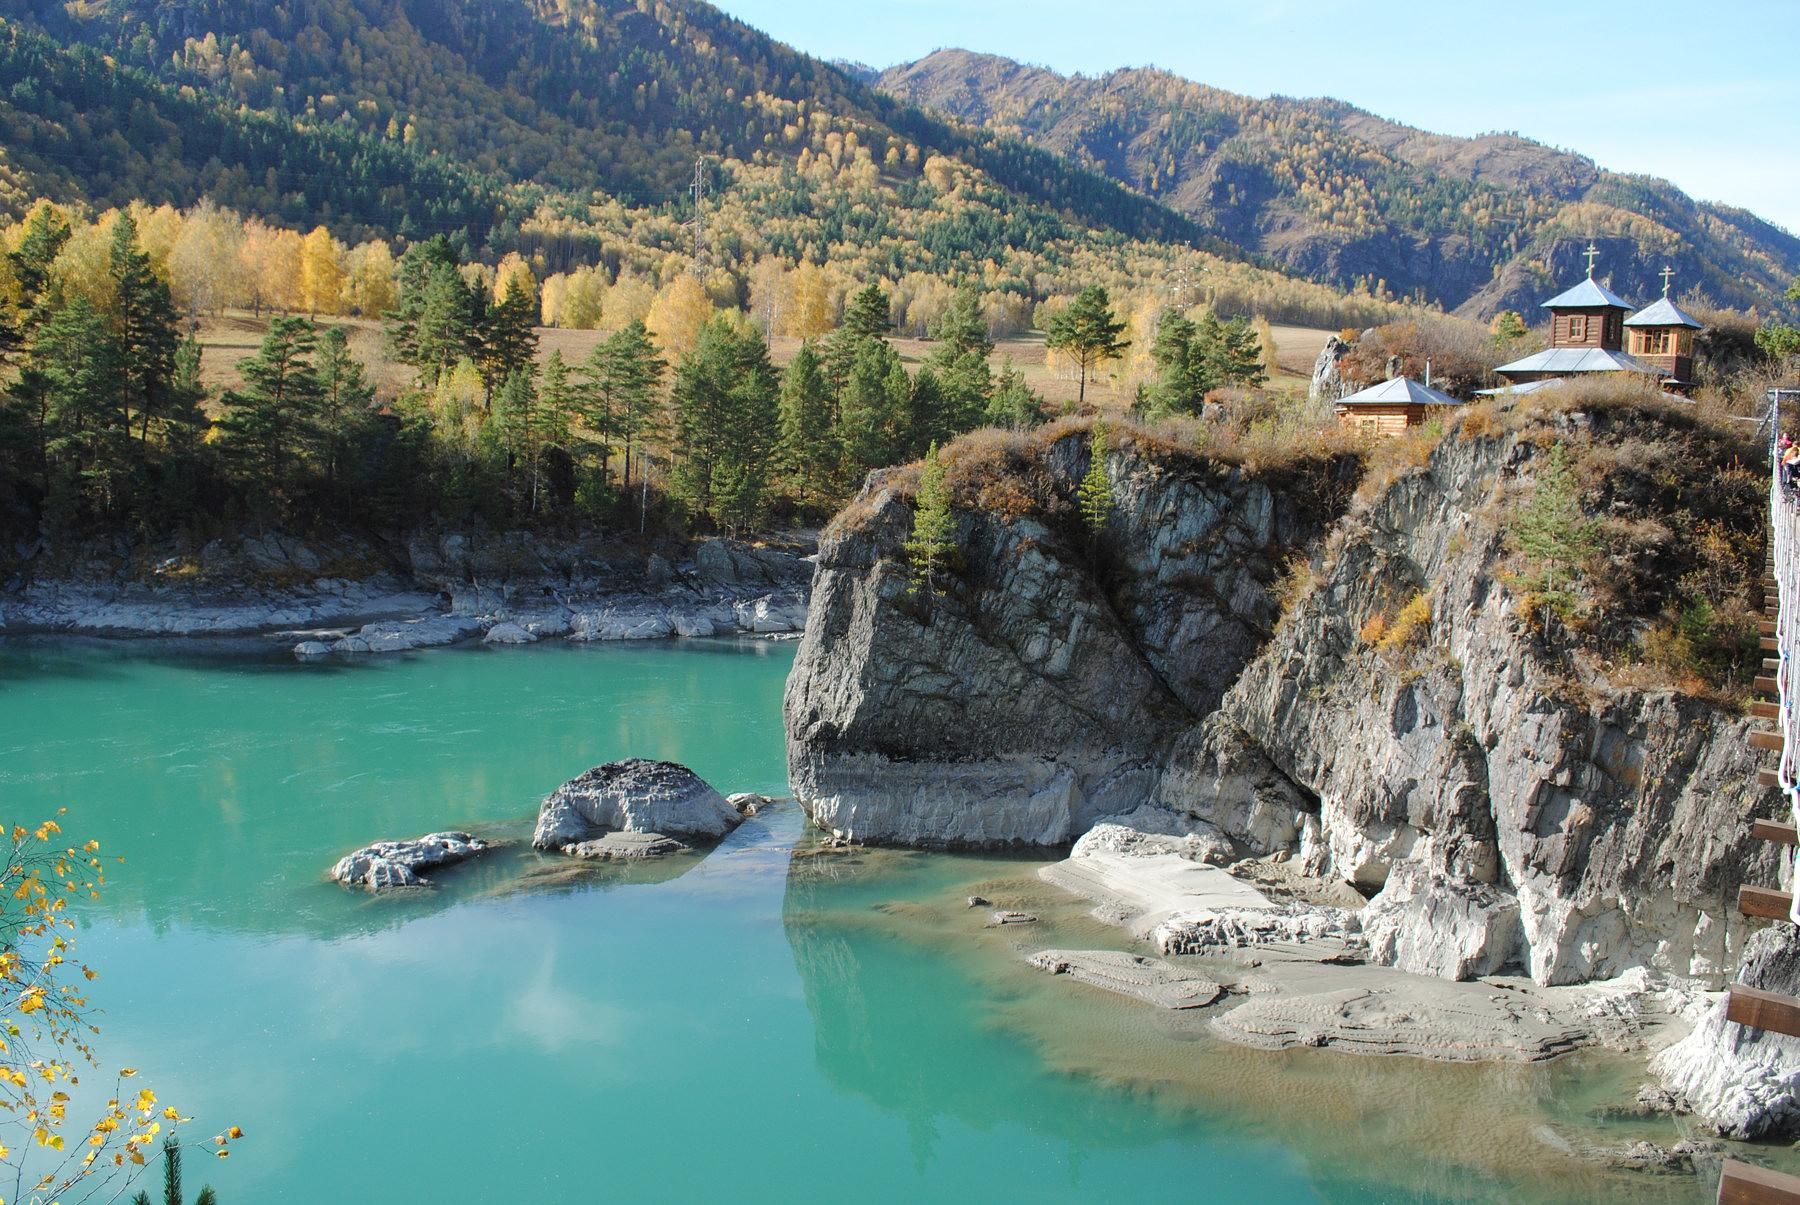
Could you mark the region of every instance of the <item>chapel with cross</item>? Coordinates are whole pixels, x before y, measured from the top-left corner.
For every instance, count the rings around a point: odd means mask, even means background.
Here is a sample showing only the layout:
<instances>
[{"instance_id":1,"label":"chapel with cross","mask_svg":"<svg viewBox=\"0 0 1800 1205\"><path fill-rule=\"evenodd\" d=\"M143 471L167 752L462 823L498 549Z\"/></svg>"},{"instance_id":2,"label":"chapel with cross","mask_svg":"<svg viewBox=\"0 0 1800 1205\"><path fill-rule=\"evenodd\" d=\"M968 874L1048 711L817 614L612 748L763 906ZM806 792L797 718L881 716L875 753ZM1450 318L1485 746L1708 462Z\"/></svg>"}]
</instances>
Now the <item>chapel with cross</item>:
<instances>
[{"instance_id":1,"label":"chapel with cross","mask_svg":"<svg viewBox=\"0 0 1800 1205\"><path fill-rule=\"evenodd\" d=\"M1692 386L1694 335L1704 326L1676 306L1669 296L1674 269L1663 269L1663 298L1634 314L1634 306L1595 278L1599 250L1591 241L1585 251L1587 278L1541 305L1550 313L1550 341L1548 349L1497 368L1497 373L1512 383L1506 389L1481 391L1486 393L1521 392L1589 373L1628 373L1651 378L1666 387L1683 392ZM1625 346L1629 331L1630 349Z\"/></svg>"}]
</instances>

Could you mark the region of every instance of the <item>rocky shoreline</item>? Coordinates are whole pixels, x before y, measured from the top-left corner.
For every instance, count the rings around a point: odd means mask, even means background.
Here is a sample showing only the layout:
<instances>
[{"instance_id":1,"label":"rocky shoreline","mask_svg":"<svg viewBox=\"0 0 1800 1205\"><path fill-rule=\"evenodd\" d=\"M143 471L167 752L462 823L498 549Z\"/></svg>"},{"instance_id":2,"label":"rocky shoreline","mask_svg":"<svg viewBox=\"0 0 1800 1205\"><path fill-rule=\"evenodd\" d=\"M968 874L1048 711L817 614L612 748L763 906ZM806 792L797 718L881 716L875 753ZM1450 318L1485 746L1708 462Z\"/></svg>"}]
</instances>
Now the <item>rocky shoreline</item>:
<instances>
[{"instance_id":1,"label":"rocky shoreline","mask_svg":"<svg viewBox=\"0 0 1800 1205\"><path fill-rule=\"evenodd\" d=\"M476 541L454 534L409 542L399 565L381 565L366 546L342 542L317 546L279 536L247 538L187 557L170 555L133 568L114 558L92 558L62 576L18 576L0 592L0 634L115 637L260 637L287 644L302 659L403 651L466 642L519 645L557 637L577 642L799 633L805 622L811 567L804 542L768 549L720 540L644 555L583 541L552 544L519 534Z\"/></svg>"},{"instance_id":2,"label":"rocky shoreline","mask_svg":"<svg viewBox=\"0 0 1800 1205\"><path fill-rule=\"evenodd\" d=\"M1237 1043L1274 1048L1322 1045L1443 1060L1541 1060L1590 1045L1649 1055L1693 1030L1695 1047L1656 1064L1676 1090L1665 1099L1726 1134L1800 1129L1800 1055L1743 1040L1710 1013L1757 931L1730 903L1735 883L1783 881L1775 853L1750 830L1781 803L1758 785L1746 718L1703 698L1615 683L1575 662L1524 613L1507 573L1509 500L1532 491L1549 441L1586 441L1600 462L1659 427L1656 414L1545 416L1545 429L1454 430L1417 462L1352 496L1331 460L1255 469L1122 434L1109 449L1112 512L1101 535L1083 529L1072 500L1090 465L1085 432L1071 426L1014 449L1005 470L944 451L956 507L956 566L927 598L913 587L902 551L914 512L909 477L878 474L821 540L813 606L785 698L790 780L809 816L838 840L921 848L997 849L1077 844L1044 880L1083 896L1139 945L1113 954L1178 960L1171 971L1099 958L1083 980L1161 986L1186 970L1226 988L1213 1031ZM1642 494L1621 495L1613 511L1636 518ZM979 502L986 496L1029 498L1003 513ZM1053 966L1087 965L1056 949ZM1729 1095L1746 1073L1755 1091Z\"/></svg>"}]
</instances>

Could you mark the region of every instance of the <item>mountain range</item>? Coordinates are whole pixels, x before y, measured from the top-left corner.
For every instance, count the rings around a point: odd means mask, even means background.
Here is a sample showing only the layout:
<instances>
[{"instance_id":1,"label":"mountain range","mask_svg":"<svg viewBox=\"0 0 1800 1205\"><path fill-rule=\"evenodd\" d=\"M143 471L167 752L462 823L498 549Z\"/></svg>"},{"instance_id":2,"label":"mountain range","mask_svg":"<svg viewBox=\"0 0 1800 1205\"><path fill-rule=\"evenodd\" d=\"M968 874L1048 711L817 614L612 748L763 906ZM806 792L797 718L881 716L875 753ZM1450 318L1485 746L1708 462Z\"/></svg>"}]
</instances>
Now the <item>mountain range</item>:
<instances>
[{"instance_id":1,"label":"mountain range","mask_svg":"<svg viewBox=\"0 0 1800 1205\"><path fill-rule=\"evenodd\" d=\"M1483 318L1508 307L1532 314L1535 302L1580 275L1580 251L1593 239L1613 288L1636 301L1659 294L1658 271L1671 265L1683 290L1698 288L1720 303L1768 310L1800 270L1800 238L1739 208L1695 201L1664 179L1609 172L1583 156L1501 132L1468 139L1439 135L1394 123L1335 99L1246 98L1154 69L1119 70L1099 77L1067 76L992 55L947 49L879 74L874 83L899 99L1030 142L1119 181L1193 219L1203 230L1300 274L1339 285L1379 281L1389 290Z\"/></svg>"},{"instance_id":2,"label":"mountain range","mask_svg":"<svg viewBox=\"0 0 1800 1205\"><path fill-rule=\"evenodd\" d=\"M1579 248L1596 239L1614 289L1647 300L1665 263L1717 302L1770 311L1800 267L1800 239L1742 210L1695 202L1664 181L1607 172L1586 159L1505 134L1460 140L1406 128L1332 100L1248 99L1148 69L1072 78L994 57L947 50L884 72L812 59L695 0L0 0L0 205L16 213L35 194L112 205L134 198L188 205L202 196L291 225L325 222L345 238L467 230L475 244L510 250L526 222L587 222L605 204L666 216L654 237L633 233L646 254L670 246L697 155L756 185L754 223L825 216L785 254L825 255L889 240L864 258L884 273L958 269L1072 240L1103 247L1195 247L1349 290L1433 303L1477 317L1530 304L1577 272ZM860 148L878 178L829 195L792 174L823 153L853 164ZM608 237L599 227L581 234L591 250ZM961 206L945 226L946 195Z\"/></svg>"}]
</instances>

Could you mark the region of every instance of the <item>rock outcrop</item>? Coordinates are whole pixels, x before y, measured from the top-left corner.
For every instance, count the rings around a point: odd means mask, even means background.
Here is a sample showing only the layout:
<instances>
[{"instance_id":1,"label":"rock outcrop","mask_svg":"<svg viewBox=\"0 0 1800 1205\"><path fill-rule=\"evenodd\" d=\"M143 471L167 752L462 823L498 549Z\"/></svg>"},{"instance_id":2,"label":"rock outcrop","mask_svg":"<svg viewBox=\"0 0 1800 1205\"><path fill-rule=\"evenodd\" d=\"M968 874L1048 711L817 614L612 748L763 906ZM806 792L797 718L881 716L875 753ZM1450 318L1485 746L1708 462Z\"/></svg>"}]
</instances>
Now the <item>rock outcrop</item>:
<instances>
[{"instance_id":1,"label":"rock outcrop","mask_svg":"<svg viewBox=\"0 0 1800 1205\"><path fill-rule=\"evenodd\" d=\"M989 848L1064 844L1107 815L1131 811L1152 797L1170 749L1180 735L1213 709L1274 627L1279 608L1270 591L1286 556L1321 532L1329 518L1333 463L1261 475L1179 454L1154 458L1126 442L1110 454L1115 503L1106 546L1117 558L1098 564L1069 499L1086 468L1086 440L1069 436L1028 449L1039 497L1019 514L965 511L960 522L961 569L926 601L917 593L899 554L914 513L901 474L875 475L853 507L854 519L837 522L822 541L808 624L786 694L790 776L798 796L818 824L852 840L920 846Z\"/></svg>"},{"instance_id":2,"label":"rock outcrop","mask_svg":"<svg viewBox=\"0 0 1800 1205\"><path fill-rule=\"evenodd\" d=\"M424 873L465 861L490 849L489 843L462 832L439 832L413 839L376 842L345 856L331 870L330 877L343 885L379 892L391 889L429 886Z\"/></svg>"},{"instance_id":3,"label":"rock outcrop","mask_svg":"<svg viewBox=\"0 0 1800 1205\"><path fill-rule=\"evenodd\" d=\"M1738 1025L1725 1019L1726 1000L1722 996L1712 1003L1689 1035L1657 1055L1650 1063L1670 1097L1667 1103L1680 1110L1693 1113L1722 1136L1742 1140L1791 1135L1800 1130L1800 1039ZM1776 924L1751 936L1737 982L1749 987L1790 995L1800 993L1800 929L1788 924Z\"/></svg>"},{"instance_id":4,"label":"rock outcrop","mask_svg":"<svg viewBox=\"0 0 1800 1205\"><path fill-rule=\"evenodd\" d=\"M615 832L654 834L665 837L714 842L731 832L743 818L719 793L690 770L674 763L632 758L600 765L565 783L542 801L531 844L539 849L578 853L577 847ZM603 851L597 846L585 856L602 856Z\"/></svg>"},{"instance_id":5,"label":"rock outcrop","mask_svg":"<svg viewBox=\"0 0 1800 1205\"><path fill-rule=\"evenodd\" d=\"M1420 465L1400 468L1339 518L1328 465L1255 474L1121 437L1109 460L1115 513L1094 542L1069 517L1068 494L1085 469L1085 439L1064 434L965 466L955 445L944 454L957 507L957 565L935 591L918 590L898 552L913 519L907 476L878 474L821 543L811 614L785 700L791 777L798 797L818 824L850 840L929 847L1060 844L1149 802L1206 824L1240 854L1289 856L1302 870L1353 884L1372 900L1354 935L1380 964L1452 980L1518 969L1542 986L1612 979L1636 967L1718 984L1734 970L1749 930L1730 902L1736 883L1778 880L1775 852L1750 836L1751 819L1774 812L1775 796L1756 787L1747 720L1700 697L1617 686L1524 608L1505 575L1507 507L1532 488L1546 446L1562 438L1588 441L1603 466L1637 455L1673 428L1660 413L1622 410L1548 417L1533 439L1496 427L1451 432ZM1272 583L1296 548L1311 556L1280 621ZM1631 497L1615 493L1612 514L1651 530ZM1105 857L1067 863L1086 878L1103 871ZM1623 547L1613 559L1659 553Z\"/></svg>"},{"instance_id":6,"label":"rock outcrop","mask_svg":"<svg viewBox=\"0 0 1800 1205\"><path fill-rule=\"evenodd\" d=\"M1316 358L1311 376L1308 393L1309 402L1334 403L1354 391L1354 387L1343 378L1341 362L1353 346L1337 335L1331 335Z\"/></svg>"}]
</instances>

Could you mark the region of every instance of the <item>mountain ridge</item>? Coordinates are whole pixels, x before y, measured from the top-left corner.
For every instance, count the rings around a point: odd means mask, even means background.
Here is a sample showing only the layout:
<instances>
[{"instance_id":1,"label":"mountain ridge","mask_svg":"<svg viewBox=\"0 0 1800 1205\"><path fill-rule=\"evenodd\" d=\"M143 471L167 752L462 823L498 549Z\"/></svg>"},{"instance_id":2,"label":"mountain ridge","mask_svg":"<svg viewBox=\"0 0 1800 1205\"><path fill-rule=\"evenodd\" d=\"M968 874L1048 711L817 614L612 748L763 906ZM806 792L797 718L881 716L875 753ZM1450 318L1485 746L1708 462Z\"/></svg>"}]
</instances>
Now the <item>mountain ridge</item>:
<instances>
[{"instance_id":1,"label":"mountain ridge","mask_svg":"<svg viewBox=\"0 0 1800 1205\"><path fill-rule=\"evenodd\" d=\"M1663 179L1606 171L1591 158L1500 131L1466 139L1419 130L1333 98L1244 97L1156 68L1125 68L1097 76L1069 76L995 55L944 49L883 72L879 86L900 99L1046 147L1181 211L1207 231L1303 275L1345 287L1376 280L1394 294L1418 296L1478 319L1509 308L1532 313L1547 289L1579 272L1580 250L1592 238L1614 288L1645 301L1661 293L1656 274L1668 262L1685 290L1700 289L1717 301L1746 308L1780 309L1787 282L1800 272L1800 238L1741 208L1694 200Z\"/></svg>"}]
</instances>

